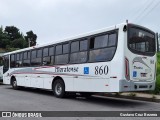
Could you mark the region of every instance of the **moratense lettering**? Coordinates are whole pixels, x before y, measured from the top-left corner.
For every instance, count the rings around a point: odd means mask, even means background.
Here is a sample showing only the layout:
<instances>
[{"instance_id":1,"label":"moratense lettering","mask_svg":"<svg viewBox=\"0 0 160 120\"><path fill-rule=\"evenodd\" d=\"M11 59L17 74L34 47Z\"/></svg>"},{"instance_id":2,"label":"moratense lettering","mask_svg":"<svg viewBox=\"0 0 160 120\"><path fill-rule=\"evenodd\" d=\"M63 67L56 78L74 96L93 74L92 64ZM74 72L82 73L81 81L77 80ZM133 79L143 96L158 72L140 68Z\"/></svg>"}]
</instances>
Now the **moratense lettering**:
<instances>
[{"instance_id":1,"label":"moratense lettering","mask_svg":"<svg viewBox=\"0 0 160 120\"><path fill-rule=\"evenodd\" d=\"M55 70L55 72L78 72L78 69L80 68L76 67L68 67L64 68L56 67Z\"/></svg>"}]
</instances>

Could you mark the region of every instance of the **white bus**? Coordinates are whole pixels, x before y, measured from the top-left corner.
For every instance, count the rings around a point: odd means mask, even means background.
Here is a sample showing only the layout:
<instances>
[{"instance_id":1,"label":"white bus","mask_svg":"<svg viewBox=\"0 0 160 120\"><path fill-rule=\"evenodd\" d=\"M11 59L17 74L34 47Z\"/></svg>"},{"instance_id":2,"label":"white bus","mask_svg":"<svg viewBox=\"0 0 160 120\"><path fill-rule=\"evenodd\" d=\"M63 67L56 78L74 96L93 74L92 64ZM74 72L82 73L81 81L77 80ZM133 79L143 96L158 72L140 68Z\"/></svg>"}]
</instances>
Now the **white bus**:
<instances>
[{"instance_id":1,"label":"white bus","mask_svg":"<svg viewBox=\"0 0 160 120\"><path fill-rule=\"evenodd\" d=\"M155 89L156 73L156 46L155 33L148 29L144 27L138 25L127 23L124 23L116 25L110 27L92 32L56 42L50 44L32 47L11 52L4 54L3 58L4 60L4 70L3 80L4 84L11 84L14 89L17 89L17 87L21 86L46 89L53 90L56 97L64 97L68 93L79 93L88 96L94 93L120 92L131 91L140 91L153 90Z\"/></svg>"}]
</instances>

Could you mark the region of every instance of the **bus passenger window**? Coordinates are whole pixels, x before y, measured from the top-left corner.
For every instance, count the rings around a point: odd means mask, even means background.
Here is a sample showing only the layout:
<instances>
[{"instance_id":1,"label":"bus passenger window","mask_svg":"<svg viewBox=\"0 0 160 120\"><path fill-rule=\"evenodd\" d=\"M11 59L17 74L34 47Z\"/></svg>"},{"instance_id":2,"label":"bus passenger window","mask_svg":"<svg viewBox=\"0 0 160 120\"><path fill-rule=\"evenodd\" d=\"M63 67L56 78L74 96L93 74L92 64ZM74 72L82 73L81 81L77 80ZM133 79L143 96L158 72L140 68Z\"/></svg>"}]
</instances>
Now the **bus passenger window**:
<instances>
[{"instance_id":1,"label":"bus passenger window","mask_svg":"<svg viewBox=\"0 0 160 120\"><path fill-rule=\"evenodd\" d=\"M79 53L80 63L83 63L87 61L87 52L81 52Z\"/></svg>"},{"instance_id":2,"label":"bus passenger window","mask_svg":"<svg viewBox=\"0 0 160 120\"><path fill-rule=\"evenodd\" d=\"M80 51L82 51L87 50L88 46L88 40L83 40L81 41L80 42Z\"/></svg>"},{"instance_id":3,"label":"bus passenger window","mask_svg":"<svg viewBox=\"0 0 160 120\"><path fill-rule=\"evenodd\" d=\"M99 48L106 47L108 43L108 35L104 35L96 37L95 38L94 48Z\"/></svg>"},{"instance_id":4,"label":"bus passenger window","mask_svg":"<svg viewBox=\"0 0 160 120\"><path fill-rule=\"evenodd\" d=\"M10 64L11 68L14 68L16 66L15 55L16 54L12 54L11 57L11 66Z\"/></svg>"},{"instance_id":5,"label":"bus passenger window","mask_svg":"<svg viewBox=\"0 0 160 120\"><path fill-rule=\"evenodd\" d=\"M77 41L71 43L71 50L70 59L70 63L83 63L87 61L87 51L86 51L88 47L88 43L87 45L88 41L86 39L85 40Z\"/></svg>"},{"instance_id":6,"label":"bus passenger window","mask_svg":"<svg viewBox=\"0 0 160 120\"><path fill-rule=\"evenodd\" d=\"M69 52L69 44L64 44L63 47L63 54L65 54Z\"/></svg>"},{"instance_id":7,"label":"bus passenger window","mask_svg":"<svg viewBox=\"0 0 160 120\"><path fill-rule=\"evenodd\" d=\"M110 48L99 49L90 51L89 61L92 62L109 61L111 60L113 56L115 51L115 47L108 47Z\"/></svg>"},{"instance_id":8,"label":"bus passenger window","mask_svg":"<svg viewBox=\"0 0 160 120\"><path fill-rule=\"evenodd\" d=\"M111 34L107 35L109 34L99 36L92 38L91 37L90 44L89 58L89 62L96 62L109 61L113 58L116 46L116 44L117 38L116 33L111 32L113 33Z\"/></svg>"},{"instance_id":9,"label":"bus passenger window","mask_svg":"<svg viewBox=\"0 0 160 120\"><path fill-rule=\"evenodd\" d=\"M86 52L82 52L72 53L70 56L70 63L83 63L87 61L87 52L85 51Z\"/></svg>"},{"instance_id":10,"label":"bus passenger window","mask_svg":"<svg viewBox=\"0 0 160 120\"><path fill-rule=\"evenodd\" d=\"M67 64L68 62L68 54L64 54L66 55L59 55L55 56L55 64Z\"/></svg>"},{"instance_id":11,"label":"bus passenger window","mask_svg":"<svg viewBox=\"0 0 160 120\"><path fill-rule=\"evenodd\" d=\"M34 66L40 66L42 61L41 57L42 55L42 50L40 48L39 50L35 50L31 52L31 65Z\"/></svg>"},{"instance_id":12,"label":"bus passenger window","mask_svg":"<svg viewBox=\"0 0 160 120\"><path fill-rule=\"evenodd\" d=\"M62 45L57 45L56 48L56 55L62 54Z\"/></svg>"},{"instance_id":13,"label":"bus passenger window","mask_svg":"<svg viewBox=\"0 0 160 120\"><path fill-rule=\"evenodd\" d=\"M29 67L30 65L30 51L26 51L28 52L24 52L23 55L23 67Z\"/></svg>"},{"instance_id":14,"label":"bus passenger window","mask_svg":"<svg viewBox=\"0 0 160 120\"><path fill-rule=\"evenodd\" d=\"M49 65L53 65L54 61L54 47L52 46L48 48L47 47L43 49L43 58L42 65L44 66Z\"/></svg>"},{"instance_id":15,"label":"bus passenger window","mask_svg":"<svg viewBox=\"0 0 160 120\"><path fill-rule=\"evenodd\" d=\"M43 57L48 56L49 53L48 48L44 48L43 51Z\"/></svg>"},{"instance_id":16,"label":"bus passenger window","mask_svg":"<svg viewBox=\"0 0 160 120\"><path fill-rule=\"evenodd\" d=\"M54 54L54 47L50 47L49 50L49 56L55 55Z\"/></svg>"},{"instance_id":17,"label":"bus passenger window","mask_svg":"<svg viewBox=\"0 0 160 120\"><path fill-rule=\"evenodd\" d=\"M16 53L16 67L22 67L22 53L18 53L17 55Z\"/></svg>"},{"instance_id":18,"label":"bus passenger window","mask_svg":"<svg viewBox=\"0 0 160 120\"><path fill-rule=\"evenodd\" d=\"M69 44L67 43L62 44L64 45L60 45L56 46L56 53L55 60L55 64L67 64L68 62L68 58L69 54L68 56L69 50Z\"/></svg>"},{"instance_id":19,"label":"bus passenger window","mask_svg":"<svg viewBox=\"0 0 160 120\"><path fill-rule=\"evenodd\" d=\"M36 50L35 50L31 52L31 56L32 60L34 58L36 58Z\"/></svg>"},{"instance_id":20,"label":"bus passenger window","mask_svg":"<svg viewBox=\"0 0 160 120\"><path fill-rule=\"evenodd\" d=\"M42 56L42 49L38 49L40 50L37 50L37 58L43 57Z\"/></svg>"},{"instance_id":21,"label":"bus passenger window","mask_svg":"<svg viewBox=\"0 0 160 120\"><path fill-rule=\"evenodd\" d=\"M109 37L108 47L109 46L115 46L116 44L116 38L117 40L116 35L115 33L114 34L110 34Z\"/></svg>"},{"instance_id":22,"label":"bus passenger window","mask_svg":"<svg viewBox=\"0 0 160 120\"><path fill-rule=\"evenodd\" d=\"M77 42L72 42L71 45L71 52L78 52L79 50L79 41L75 41Z\"/></svg>"}]
</instances>

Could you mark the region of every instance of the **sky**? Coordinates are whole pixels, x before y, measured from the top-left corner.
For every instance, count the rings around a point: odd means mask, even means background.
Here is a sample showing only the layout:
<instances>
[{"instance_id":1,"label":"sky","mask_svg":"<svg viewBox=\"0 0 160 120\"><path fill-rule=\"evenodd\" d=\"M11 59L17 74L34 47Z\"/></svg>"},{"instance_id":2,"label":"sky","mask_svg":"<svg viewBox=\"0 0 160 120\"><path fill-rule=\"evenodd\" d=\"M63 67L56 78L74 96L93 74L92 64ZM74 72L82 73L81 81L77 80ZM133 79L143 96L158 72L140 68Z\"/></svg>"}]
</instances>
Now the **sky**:
<instances>
[{"instance_id":1,"label":"sky","mask_svg":"<svg viewBox=\"0 0 160 120\"><path fill-rule=\"evenodd\" d=\"M37 44L40 45L47 43L49 43L67 38L88 32L107 27L121 23L127 20L131 23L139 24L148 28L156 32L160 32L160 18L159 14L160 8L160 0L0 0L0 23L5 29L5 26L15 26L20 29L20 30L25 36L28 31L32 30L37 36Z\"/></svg>"}]
</instances>

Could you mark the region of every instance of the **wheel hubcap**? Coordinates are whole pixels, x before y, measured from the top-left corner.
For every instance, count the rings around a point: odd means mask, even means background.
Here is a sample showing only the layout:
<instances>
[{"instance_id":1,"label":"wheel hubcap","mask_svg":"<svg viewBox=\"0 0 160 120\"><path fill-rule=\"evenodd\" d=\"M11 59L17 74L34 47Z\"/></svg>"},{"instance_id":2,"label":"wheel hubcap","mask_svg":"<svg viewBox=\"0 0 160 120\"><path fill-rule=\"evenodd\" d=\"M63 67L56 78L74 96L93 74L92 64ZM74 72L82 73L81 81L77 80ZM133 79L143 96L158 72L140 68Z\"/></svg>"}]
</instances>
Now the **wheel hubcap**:
<instances>
[{"instance_id":1,"label":"wheel hubcap","mask_svg":"<svg viewBox=\"0 0 160 120\"><path fill-rule=\"evenodd\" d=\"M61 84L56 84L55 89L56 94L59 95L62 93L62 88Z\"/></svg>"},{"instance_id":2,"label":"wheel hubcap","mask_svg":"<svg viewBox=\"0 0 160 120\"><path fill-rule=\"evenodd\" d=\"M15 81L13 81L13 86L16 87L17 86L17 82Z\"/></svg>"}]
</instances>

